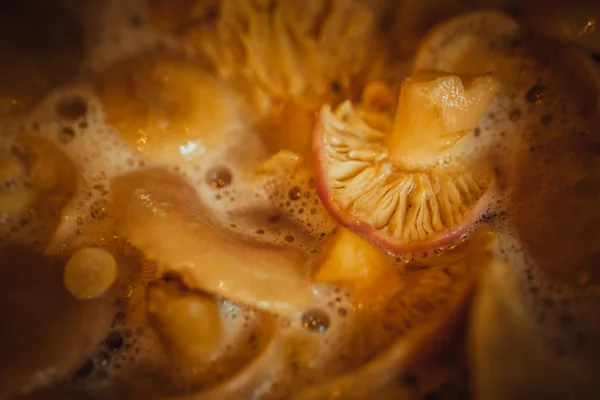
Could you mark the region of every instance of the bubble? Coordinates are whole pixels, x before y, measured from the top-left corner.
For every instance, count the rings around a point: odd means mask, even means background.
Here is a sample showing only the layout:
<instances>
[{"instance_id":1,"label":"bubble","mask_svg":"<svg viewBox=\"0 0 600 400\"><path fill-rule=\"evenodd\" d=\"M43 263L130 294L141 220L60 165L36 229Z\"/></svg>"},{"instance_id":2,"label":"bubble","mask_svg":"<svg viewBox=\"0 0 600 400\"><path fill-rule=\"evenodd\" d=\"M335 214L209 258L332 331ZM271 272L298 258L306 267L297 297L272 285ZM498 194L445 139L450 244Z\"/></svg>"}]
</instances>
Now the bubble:
<instances>
[{"instance_id":1,"label":"bubble","mask_svg":"<svg viewBox=\"0 0 600 400\"><path fill-rule=\"evenodd\" d=\"M302 191L301 190L298 186L293 186L289 191L288 196L291 200L295 201L301 199L302 195Z\"/></svg>"},{"instance_id":2,"label":"bubble","mask_svg":"<svg viewBox=\"0 0 600 400\"><path fill-rule=\"evenodd\" d=\"M111 351L116 353L120 351L123 347L124 343L124 339L123 337L119 332L113 331L107 337L104 342L105 346Z\"/></svg>"},{"instance_id":3,"label":"bubble","mask_svg":"<svg viewBox=\"0 0 600 400\"><path fill-rule=\"evenodd\" d=\"M290 235L286 235L284 238L285 241L290 243L295 241L295 240L294 236Z\"/></svg>"},{"instance_id":4,"label":"bubble","mask_svg":"<svg viewBox=\"0 0 600 400\"><path fill-rule=\"evenodd\" d=\"M67 97L62 99L57 103L56 108L56 112L61 116L66 119L70 120L74 120L83 117L87 112L87 104L84 98L77 96L72 97Z\"/></svg>"},{"instance_id":5,"label":"bubble","mask_svg":"<svg viewBox=\"0 0 600 400\"><path fill-rule=\"evenodd\" d=\"M541 85L535 85L531 87L531 88L526 94L526 100L531 103L537 104L541 103L546 96L547 92L547 88L545 86Z\"/></svg>"},{"instance_id":6,"label":"bubble","mask_svg":"<svg viewBox=\"0 0 600 400\"><path fill-rule=\"evenodd\" d=\"M515 122L520 120L522 114L521 110L517 109L515 109L511 111L509 115L510 120Z\"/></svg>"},{"instance_id":7,"label":"bubble","mask_svg":"<svg viewBox=\"0 0 600 400\"><path fill-rule=\"evenodd\" d=\"M319 333L323 333L329 328L330 324L330 319L329 315L325 312L319 309L316 309L305 312L302 317L302 326L306 329L313 332Z\"/></svg>"},{"instance_id":8,"label":"bubble","mask_svg":"<svg viewBox=\"0 0 600 400\"><path fill-rule=\"evenodd\" d=\"M335 94L337 94L341 93L342 89L342 85L339 81L335 80L330 82L330 87L331 91Z\"/></svg>"},{"instance_id":9,"label":"bubble","mask_svg":"<svg viewBox=\"0 0 600 400\"><path fill-rule=\"evenodd\" d=\"M100 351L99 353L95 355L94 360L97 365L102 367L106 367L108 366L110 362L110 358L111 358L109 353L105 351Z\"/></svg>"},{"instance_id":10,"label":"bubble","mask_svg":"<svg viewBox=\"0 0 600 400\"><path fill-rule=\"evenodd\" d=\"M231 172L228 168L224 167L215 167L209 170L206 176L206 180L212 189L220 189L229 185L232 181L232 176Z\"/></svg>"},{"instance_id":11,"label":"bubble","mask_svg":"<svg viewBox=\"0 0 600 400\"><path fill-rule=\"evenodd\" d=\"M58 134L58 139L61 143L65 143L66 144L70 143L74 140L76 135L74 130L72 128L68 127L62 127Z\"/></svg>"},{"instance_id":12,"label":"bubble","mask_svg":"<svg viewBox=\"0 0 600 400\"><path fill-rule=\"evenodd\" d=\"M104 199L102 199L95 201L90 207L90 216L95 220L103 220L106 218L108 202Z\"/></svg>"}]
</instances>

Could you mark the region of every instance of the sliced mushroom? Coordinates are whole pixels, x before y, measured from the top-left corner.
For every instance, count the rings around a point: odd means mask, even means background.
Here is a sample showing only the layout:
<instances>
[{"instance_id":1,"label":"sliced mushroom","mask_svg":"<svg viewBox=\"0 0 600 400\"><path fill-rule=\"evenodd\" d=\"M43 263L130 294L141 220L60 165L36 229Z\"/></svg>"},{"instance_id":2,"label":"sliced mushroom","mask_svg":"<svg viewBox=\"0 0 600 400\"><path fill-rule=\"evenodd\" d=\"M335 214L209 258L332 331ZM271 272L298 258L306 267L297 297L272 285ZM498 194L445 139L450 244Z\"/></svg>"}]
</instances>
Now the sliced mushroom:
<instances>
[{"instance_id":1,"label":"sliced mushroom","mask_svg":"<svg viewBox=\"0 0 600 400\"><path fill-rule=\"evenodd\" d=\"M504 41L514 38L519 29L517 22L502 13L495 11L478 11L452 18L435 27L424 38L415 57L413 68L417 69L429 69L447 71L457 74L477 75L489 73L497 70L497 63L499 62L498 51Z\"/></svg>"},{"instance_id":2,"label":"sliced mushroom","mask_svg":"<svg viewBox=\"0 0 600 400\"><path fill-rule=\"evenodd\" d=\"M78 250L70 257L65 266L63 276L63 282L65 287L75 298L82 299L90 299L100 297L112 286L116 279L117 273L117 263L114 256L108 251L104 249L93 247L87 247Z\"/></svg>"},{"instance_id":3,"label":"sliced mushroom","mask_svg":"<svg viewBox=\"0 0 600 400\"><path fill-rule=\"evenodd\" d=\"M328 105L323 108L314 141L315 178L319 196L330 212L339 223L395 253L410 251L429 251L452 244L464 234L485 208L487 195L492 189L493 175L486 163L477 163L474 156L470 155L474 131L479 119L499 89L499 83L491 76L461 78L434 72L420 72L405 81L401 88L396 115L393 122L385 115L369 113L346 102L333 112Z\"/></svg>"},{"instance_id":4,"label":"sliced mushroom","mask_svg":"<svg viewBox=\"0 0 600 400\"><path fill-rule=\"evenodd\" d=\"M106 111L108 120L131 146L140 152L153 158L169 161L180 159L192 159L203 155L223 141L225 135L241 126L241 108L240 99L224 84L211 75L203 65L172 56L162 56L154 54L142 54L111 64L98 78L96 84L97 91Z\"/></svg>"},{"instance_id":5,"label":"sliced mushroom","mask_svg":"<svg viewBox=\"0 0 600 400\"><path fill-rule=\"evenodd\" d=\"M317 262L317 269L312 278L317 282L326 282L340 285L351 290L361 304L370 303L387 299L402 287L394 258L386 254L364 239L347 229L340 227L332 236L329 242L325 243L321 250L322 255Z\"/></svg>"},{"instance_id":6,"label":"sliced mushroom","mask_svg":"<svg viewBox=\"0 0 600 400\"><path fill-rule=\"evenodd\" d=\"M179 282L156 281L148 287L146 298L146 308L150 323L158 334L163 344L178 362L196 364L212 355L221 343L222 329L219 310L215 299L202 293L189 290Z\"/></svg>"},{"instance_id":7,"label":"sliced mushroom","mask_svg":"<svg viewBox=\"0 0 600 400\"><path fill-rule=\"evenodd\" d=\"M248 364L241 366L237 372L226 380L209 388L191 393L178 395L168 395L145 391L135 391L127 399L134 400L211 400L251 398L256 393L268 388L268 382L275 377L277 373L281 371L283 358L282 340L279 332L274 330L271 337L266 341L255 359L251 360Z\"/></svg>"},{"instance_id":8,"label":"sliced mushroom","mask_svg":"<svg viewBox=\"0 0 600 400\"><path fill-rule=\"evenodd\" d=\"M512 264L504 259L496 262L486 271L477 291L471 322L469 340L469 351L473 369L473 395L477 398L495 400L511 398L569 398L592 399L600 397L600 386L596 380L600 370L598 360L600 345L597 334L588 335L586 330L598 325L589 316L596 311L599 298L597 289L564 286L556 282L551 282L555 289L554 293L543 288L544 295L532 303L521 272L524 266ZM560 291L570 293L574 290L581 294L573 303L559 306L559 297L570 299L569 295L557 295ZM536 275L543 278L543 274L537 271ZM574 322L567 322L565 315Z\"/></svg>"},{"instance_id":9,"label":"sliced mushroom","mask_svg":"<svg viewBox=\"0 0 600 400\"><path fill-rule=\"evenodd\" d=\"M323 102L339 102L345 96L356 97L356 89L369 75L379 73L380 61L384 52L376 52L383 42L375 13L369 5L352 0L335 1L311 0L301 4L287 1L253 2L221 1L210 8L210 18L194 18L202 13L207 2L196 0L186 1L184 6L170 2L166 7L159 7L161 1L154 0L151 10L152 18L160 20L185 8L188 12L179 27L175 29L178 39L193 47L203 56L212 61L220 75L241 93L252 110L253 121L269 155L281 150L309 153L315 113ZM356 49L350 54L345 50L350 47Z\"/></svg>"},{"instance_id":10,"label":"sliced mushroom","mask_svg":"<svg viewBox=\"0 0 600 400\"><path fill-rule=\"evenodd\" d=\"M224 236L218 229L211 227L207 212L193 189L179 176L162 170L149 170L124 175L112 181L111 206L119 233L143 252L146 257L157 260L165 270L179 274L188 287L203 289L210 293L222 295L235 301L261 309L291 314L301 312L313 304L313 296L309 279L301 272L305 261L299 253L241 242Z\"/></svg>"},{"instance_id":11,"label":"sliced mushroom","mask_svg":"<svg viewBox=\"0 0 600 400\"><path fill-rule=\"evenodd\" d=\"M28 246L43 247L49 240L60 220L60 212L75 191L76 175L74 166L57 147L48 140L24 134L15 137L7 137L0 139L0 178L3 183L0 193L0 237L7 239L13 244L17 243Z\"/></svg>"},{"instance_id":12,"label":"sliced mushroom","mask_svg":"<svg viewBox=\"0 0 600 400\"><path fill-rule=\"evenodd\" d=\"M459 323L479 273L491 262L492 254L490 246L494 243L495 236L488 231L484 231L471 242L462 246L457 253L449 252L437 257L432 255L426 268L406 272L402 276L404 286L384 307L385 313L379 315L374 307L366 308L364 313L372 315L376 320L362 320L357 327L365 342L344 343L354 353L360 353L367 342L380 346L375 356L371 355L364 363L302 390L295 398L304 400L329 399L332 392L342 399L391 398L418 398L425 395L427 390L435 389L440 382L441 365L433 362L441 348L450 348L458 344L450 342L460 336L453 336L454 329ZM369 329L380 323L385 331L393 333L393 341L382 343L382 336L369 337ZM425 373L419 387L404 386L401 382L404 377L410 376L415 369ZM459 368L455 364L451 369Z\"/></svg>"},{"instance_id":13,"label":"sliced mushroom","mask_svg":"<svg viewBox=\"0 0 600 400\"><path fill-rule=\"evenodd\" d=\"M0 348L0 399L12 394L28 392L32 390L58 381L78 367L82 361L107 334L112 318L112 304L106 296L93 300L79 301L71 297L63 287L61 278L62 260L47 257L25 248L13 248L0 250L1 278L0 303L2 310L0 314L0 325L2 329Z\"/></svg>"}]
</instances>

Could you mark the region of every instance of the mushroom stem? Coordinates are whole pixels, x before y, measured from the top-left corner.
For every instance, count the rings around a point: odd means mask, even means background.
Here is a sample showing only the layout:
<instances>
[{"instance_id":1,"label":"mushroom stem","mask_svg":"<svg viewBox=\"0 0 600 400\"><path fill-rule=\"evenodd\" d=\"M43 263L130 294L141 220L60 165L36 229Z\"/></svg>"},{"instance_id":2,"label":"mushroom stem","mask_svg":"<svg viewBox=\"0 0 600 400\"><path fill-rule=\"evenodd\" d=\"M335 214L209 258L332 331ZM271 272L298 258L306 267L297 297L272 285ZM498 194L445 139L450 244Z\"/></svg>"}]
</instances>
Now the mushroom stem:
<instances>
[{"instance_id":1,"label":"mushroom stem","mask_svg":"<svg viewBox=\"0 0 600 400\"><path fill-rule=\"evenodd\" d=\"M389 153L396 164L411 169L426 169L440 162L455 153L459 142L464 143L467 138L471 136L479 120L500 88L499 82L490 75L474 77L460 77L434 71L419 71L402 84L392 131L388 143Z\"/></svg>"}]
</instances>

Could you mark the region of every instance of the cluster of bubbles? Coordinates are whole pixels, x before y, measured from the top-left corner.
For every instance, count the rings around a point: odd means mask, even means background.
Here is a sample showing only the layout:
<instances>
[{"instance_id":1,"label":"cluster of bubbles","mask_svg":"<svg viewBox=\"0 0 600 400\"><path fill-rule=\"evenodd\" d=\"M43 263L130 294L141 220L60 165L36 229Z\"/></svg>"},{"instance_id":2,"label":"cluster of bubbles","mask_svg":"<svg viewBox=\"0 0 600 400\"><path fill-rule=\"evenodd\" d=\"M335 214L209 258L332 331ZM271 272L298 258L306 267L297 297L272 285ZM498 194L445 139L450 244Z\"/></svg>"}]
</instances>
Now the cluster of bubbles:
<instances>
[{"instance_id":1,"label":"cluster of bubbles","mask_svg":"<svg viewBox=\"0 0 600 400\"><path fill-rule=\"evenodd\" d=\"M225 139L221 147L200 162L175 162L167 167L185 176L225 230L259 242L294 248L309 254L315 252L334 225L319 201L309 169L282 168L275 176L250 178L246 165L237 159L261 159L260 147L245 134ZM67 210L77 217L70 233L78 236L88 224L102 223L110 214L107 198L110 188L110 179L120 174L152 166L153 160L141 156L114 131L106 119L101 102L84 81L54 91L25 118L2 124L0 134L8 136L20 132L45 138L62 151L75 165L80 180L74 200L67 205ZM573 112L554 96L547 77L540 76L540 80L525 89L498 96L476 130L475 150L490 154L498 161L497 178L500 188L478 222L490 224L510 237L516 237L509 205L513 172L509 167L522 153L552 151L543 147L545 131L575 130L570 116ZM373 348L380 349L383 345L357 341L351 337L364 316L352 306L350 294L338 289L319 290L322 306L307 311L293 320L279 316L273 329L285 332L298 332L298 349L312 350L310 368L299 350L291 357L290 366L275 379L288 384L287 388L273 389L273 393L287 393L289 386L313 382L317 371L332 373L343 370L350 359L358 365L372 356ZM117 378L108 389L104 383L120 376L129 376L143 360L158 364L164 361L155 337L143 326L133 322L127 306L118 306L112 331L98 348L73 375L71 384L110 399L124 389ZM168 49L176 46L170 38L161 36L145 25L147 19L140 1L122 5L116 0L103 15L106 31L102 34L96 50L84 63L88 72L98 71L114 60L147 49ZM569 328L583 343L591 334L590 327L578 325L577 307L590 307L567 289L540 279L539 271L530 266L523 269L524 288L540 323L552 319L557 332ZM231 303L223 298L219 306L229 345L223 357L230 367L221 366L224 379L234 366L250 362L259 352L258 342L273 340L265 329L268 324L260 313ZM34 237L36 232L29 230L29 217L12 221L8 242L19 234ZM557 336L551 339L557 352L571 351L577 343L565 343ZM411 387L418 385L418 375L404 374L400 386ZM396 260L401 264L414 264L416 259L427 257L432 254L415 254ZM516 259L526 254L514 244L503 249ZM383 337L386 327L373 324L374 337ZM218 360L205 365L206 371L212 371ZM437 256L447 249L438 249L432 253ZM361 356L352 355L362 345ZM385 344L391 343L393 335L388 334Z\"/></svg>"}]
</instances>

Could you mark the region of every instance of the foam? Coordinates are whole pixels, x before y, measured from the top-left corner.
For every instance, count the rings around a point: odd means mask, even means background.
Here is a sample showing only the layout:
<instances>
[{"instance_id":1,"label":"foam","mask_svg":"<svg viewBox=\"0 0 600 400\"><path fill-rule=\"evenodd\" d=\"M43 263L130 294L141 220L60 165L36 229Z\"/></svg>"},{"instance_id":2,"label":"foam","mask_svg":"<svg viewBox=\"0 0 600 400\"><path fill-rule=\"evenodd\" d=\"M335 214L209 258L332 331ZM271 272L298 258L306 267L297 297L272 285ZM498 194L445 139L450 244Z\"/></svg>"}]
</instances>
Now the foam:
<instances>
[{"instance_id":1,"label":"foam","mask_svg":"<svg viewBox=\"0 0 600 400\"><path fill-rule=\"evenodd\" d=\"M124 2L112 0L101 10L92 9L87 12L89 52L74 83L54 90L28 116L0 124L3 147L10 148L11 138L22 132L47 139L67 156L77 171L78 190L63 211L63 220L51 243L61 250L64 244L81 245L99 239L81 234L101 226L109 210L105 208L112 178L134 170L155 167L168 168L184 176L210 211L212 219L230 233L259 242L298 249L308 254L314 253L335 225L318 200L309 163L300 163L296 169L283 167L275 174L257 176L254 172L269 157L255 132L250 129L233 131L220 146L200 160L156 160L139 154L112 128L88 78L123 57L150 50L189 53L171 35L155 32L148 27L148 12L142 0ZM129 394L131 380L138 388L155 384L173 385L175 393L204 389L235 374L259 355L260 346L280 335L284 343L283 364L262 388L266 398L288 398L298 386L320 382L359 366L385 351L407 327L389 327L384 323L389 316L376 309L361 309L349 293L335 287L315 286L317 304L312 319L306 314L291 319L263 314L219 298L222 322L226 330L221 357L209 360L191 376L183 370L166 377L163 372L173 366L156 336L144 321L144 285L157 277L156 266L149 265L117 238L102 232L101 244L124 258L119 265L132 265L121 282L115 304L112 339L101 345L86 363L69 380L69 386L87 391L101 399L119 399ZM574 112L568 104L548 98L540 106L527 101L529 86L507 91L495 99L479 124L474 150L496 161L498 189L480 223L489 223L502 233L501 247L518 269L523 293L533 316L541 323L552 319L552 329L547 338L563 351L581 351L576 342L565 342L570 337L590 337L600 326L583 324L582 313L596 312L586 292L573 294L572 288L548 280L518 245L509 206L514 159L529 151L544 151L544 135L535 135L551 126L553 131L573 129L570 119ZM229 175L222 187L214 188L207 176L216 168L225 168ZM25 225L7 236L6 241L33 239L36 233ZM413 255L397 261L399 271L413 262ZM389 313L404 316L401 300ZM572 316L566 336L563 330L566 315ZM451 286L453 277L442 275L443 284ZM319 315L316 329L305 329ZM546 83L550 78L540 72L540 79Z\"/></svg>"}]
</instances>

